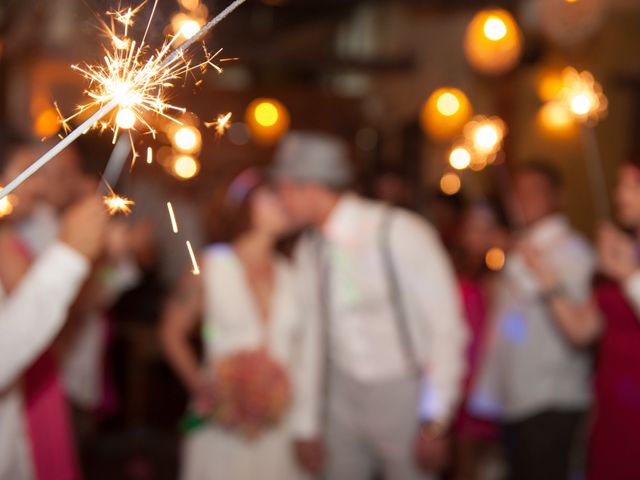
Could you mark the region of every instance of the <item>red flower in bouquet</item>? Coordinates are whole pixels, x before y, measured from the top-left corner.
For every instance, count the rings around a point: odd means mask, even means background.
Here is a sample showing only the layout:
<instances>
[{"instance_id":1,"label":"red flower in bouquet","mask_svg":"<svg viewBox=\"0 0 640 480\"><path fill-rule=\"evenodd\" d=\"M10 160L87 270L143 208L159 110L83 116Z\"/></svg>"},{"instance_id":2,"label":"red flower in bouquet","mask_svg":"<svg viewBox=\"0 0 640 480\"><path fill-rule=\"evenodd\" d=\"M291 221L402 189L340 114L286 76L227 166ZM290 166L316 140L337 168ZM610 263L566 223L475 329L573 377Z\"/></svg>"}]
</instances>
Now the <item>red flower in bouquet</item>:
<instances>
[{"instance_id":1,"label":"red flower in bouquet","mask_svg":"<svg viewBox=\"0 0 640 480\"><path fill-rule=\"evenodd\" d=\"M270 427L277 425L282 419L289 405L291 396L289 380L286 371L264 349L237 353L219 361L215 367L214 388L214 405L213 420L224 427L251 437Z\"/></svg>"}]
</instances>

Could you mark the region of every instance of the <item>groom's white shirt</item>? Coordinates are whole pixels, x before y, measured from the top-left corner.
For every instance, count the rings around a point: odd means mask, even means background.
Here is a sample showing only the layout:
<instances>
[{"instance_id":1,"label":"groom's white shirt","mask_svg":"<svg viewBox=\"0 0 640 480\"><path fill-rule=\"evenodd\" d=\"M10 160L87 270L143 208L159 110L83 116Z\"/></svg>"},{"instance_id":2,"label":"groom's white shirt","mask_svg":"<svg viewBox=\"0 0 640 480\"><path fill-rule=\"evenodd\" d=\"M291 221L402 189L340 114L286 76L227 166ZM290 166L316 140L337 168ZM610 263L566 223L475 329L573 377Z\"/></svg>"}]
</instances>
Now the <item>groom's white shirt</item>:
<instances>
[{"instance_id":1,"label":"groom's white shirt","mask_svg":"<svg viewBox=\"0 0 640 480\"><path fill-rule=\"evenodd\" d=\"M309 234L301 240L296 253L297 288L304 324L295 383L297 397L293 418L295 434L300 438L309 438L319 434L323 399L322 372L326 368L323 341L325 335L324 312L328 312L330 339L328 349L332 364L346 374L360 381L373 384L409 375L411 368L399 334L397 313L390 296L389 276L385 267L381 238L382 223L389 210L384 204L349 194L342 198L323 227L321 234ZM389 236L389 243L412 347L421 370L423 385L421 400L416 407L416 420L432 420L447 424L454 413L461 389L467 333L454 274L447 255L435 230L418 216L403 210L392 209ZM328 267L329 305L321 305L321 270Z\"/></svg>"}]
</instances>

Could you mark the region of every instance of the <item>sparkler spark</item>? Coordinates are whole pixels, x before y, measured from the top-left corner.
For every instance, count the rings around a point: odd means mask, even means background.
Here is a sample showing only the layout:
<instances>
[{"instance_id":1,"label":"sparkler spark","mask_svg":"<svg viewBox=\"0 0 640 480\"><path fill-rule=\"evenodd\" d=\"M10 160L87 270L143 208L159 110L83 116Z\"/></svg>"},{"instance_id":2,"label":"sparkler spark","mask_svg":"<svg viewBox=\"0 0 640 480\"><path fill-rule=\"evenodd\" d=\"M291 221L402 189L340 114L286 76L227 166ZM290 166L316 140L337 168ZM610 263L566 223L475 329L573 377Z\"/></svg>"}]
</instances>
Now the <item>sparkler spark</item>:
<instances>
[{"instance_id":1,"label":"sparkler spark","mask_svg":"<svg viewBox=\"0 0 640 480\"><path fill-rule=\"evenodd\" d=\"M104 203L108 210L108 213L112 216L118 213L122 213L125 215L129 215L132 211L130 207L135 204L135 202L123 196L118 195L109 188L110 194L103 197Z\"/></svg>"},{"instance_id":2,"label":"sparkler spark","mask_svg":"<svg viewBox=\"0 0 640 480\"><path fill-rule=\"evenodd\" d=\"M167 206L173 231L173 232L177 234L178 232L178 227L175 216L173 208L171 202L167 202Z\"/></svg>"},{"instance_id":3,"label":"sparkler spark","mask_svg":"<svg viewBox=\"0 0 640 480\"><path fill-rule=\"evenodd\" d=\"M203 45L204 61L194 62L186 57L183 49L174 53L173 48L177 35L166 41L159 50L153 50L146 44L144 37L140 43L128 36L128 29L133 24L134 18L144 4L134 9L130 8L107 13L112 18L111 25L103 24L106 35L111 41L109 47L105 47L103 63L97 64L73 65L72 68L84 76L90 84L85 92L89 99L87 103L79 106L74 114L62 120L65 131L70 131L69 122L88 111L94 111L114 101L115 108L106 122L97 125L101 129L108 128L112 130L114 143L120 129L135 129L137 125L155 138L156 131L147 118L147 114L159 115L176 123L182 123L171 114L181 114L185 112L184 108L169 103L167 91L179 81L184 81L187 76L197 71L203 75L210 66L220 74L223 70L213 61L221 50L211 54ZM158 0L156 0L147 25L147 32L151 22Z\"/></svg>"},{"instance_id":4,"label":"sparkler spark","mask_svg":"<svg viewBox=\"0 0 640 480\"><path fill-rule=\"evenodd\" d=\"M230 120L233 112L229 112L223 115L219 115L216 121L210 122L204 122L206 128L214 127L216 131L217 136L222 136L231 126Z\"/></svg>"},{"instance_id":5,"label":"sparkler spark","mask_svg":"<svg viewBox=\"0 0 640 480\"><path fill-rule=\"evenodd\" d=\"M195 275L199 275L200 274L200 270L194 253L191 244L187 239L186 244L189 252L193 267L192 273Z\"/></svg>"},{"instance_id":6,"label":"sparkler spark","mask_svg":"<svg viewBox=\"0 0 640 480\"><path fill-rule=\"evenodd\" d=\"M579 72L573 68L569 67L564 70L562 75L564 87L559 94L559 99L580 123L596 124L602 118L606 116L608 107L608 102L607 98L604 94L601 86L595 79L591 73L586 71Z\"/></svg>"},{"instance_id":7,"label":"sparkler spark","mask_svg":"<svg viewBox=\"0 0 640 480\"><path fill-rule=\"evenodd\" d=\"M153 161L153 151L151 147L147 147L147 164L151 164Z\"/></svg>"},{"instance_id":8,"label":"sparkler spark","mask_svg":"<svg viewBox=\"0 0 640 480\"><path fill-rule=\"evenodd\" d=\"M0 194L0 199L4 198L76 140L89 129L95 127L103 118L113 114L114 109L122 106L123 100L125 106L139 112L147 110L166 115L167 110L182 109L178 107L170 108L164 99L166 90L172 86L171 79L176 79L196 68L186 58L187 50L247 0L235 0L211 20L196 34L174 50L170 50L173 40L168 42L145 61L144 56L149 50L144 44L144 36L138 48L131 44L127 49L117 48L126 46L126 42L116 42L113 53L107 50L105 57L106 65L77 67L80 72L84 70L90 80L89 92L94 94L90 103L80 107L74 116L80 115L80 111L87 112L95 107L99 108L92 115L12 180ZM202 69L214 65L212 59L216 56L209 54L204 47L205 61L199 65ZM124 25L127 35L129 21L127 13L116 17L117 21ZM65 131L69 132L69 118L64 123L66 127ZM104 124L105 129L114 123L109 122ZM123 56L122 51L130 52L128 56ZM117 127L112 127L116 137ZM123 73L128 73L123 77L118 75ZM220 66L215 69L220 71ZM153 10L157 4L156 0Z\"/></svg>"}]
</instances>

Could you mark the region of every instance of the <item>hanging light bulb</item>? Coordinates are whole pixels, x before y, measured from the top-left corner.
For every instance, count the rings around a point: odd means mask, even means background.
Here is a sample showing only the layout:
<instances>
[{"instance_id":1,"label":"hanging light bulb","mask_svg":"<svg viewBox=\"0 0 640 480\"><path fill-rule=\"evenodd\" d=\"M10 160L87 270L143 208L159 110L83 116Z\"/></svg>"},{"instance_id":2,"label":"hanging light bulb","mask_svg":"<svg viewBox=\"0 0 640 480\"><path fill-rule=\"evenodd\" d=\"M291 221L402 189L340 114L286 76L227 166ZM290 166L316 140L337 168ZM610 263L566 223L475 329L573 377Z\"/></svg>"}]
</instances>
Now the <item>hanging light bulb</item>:
<instances>
[{"instance_id":1,"label":"hanging light bulb","mask_svg":"<svg viewBox=\"0 0 640 480\"><path fill-rule=\"evenodd\" d=\"M449 87L444 87L436 90L430 95L421 112L421 123L424 131L433 139L437 141L446 141L450 140L461 133L465 123L471 118L472 112L472 107L466 95L460 89Z\"/></svg>"},{"instance_id":2,"label":"hanging light bulb","mask_svg":"<svg viewBox=\"0 0 640 480\"><path fill-rule=\"evenodd\" d=\"M513 16L504 9L491 9L478 12L471 21L467 29L465 37L465 52L467 59L473 68L485 74L496 75L504 73L515 67L519 60L522 52L521 32Z\"/></svg>"}]
</instances>

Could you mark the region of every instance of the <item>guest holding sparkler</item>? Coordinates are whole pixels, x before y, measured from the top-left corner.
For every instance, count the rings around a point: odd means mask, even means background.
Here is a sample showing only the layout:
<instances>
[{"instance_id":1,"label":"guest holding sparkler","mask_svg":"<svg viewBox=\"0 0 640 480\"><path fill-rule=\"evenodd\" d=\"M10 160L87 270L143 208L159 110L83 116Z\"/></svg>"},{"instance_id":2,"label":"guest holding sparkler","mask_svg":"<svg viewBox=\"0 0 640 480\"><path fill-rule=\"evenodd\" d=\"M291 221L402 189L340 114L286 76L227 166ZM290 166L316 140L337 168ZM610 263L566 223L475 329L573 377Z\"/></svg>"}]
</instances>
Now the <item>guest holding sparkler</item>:
<instances>
[{"instance_id":1,"label":"guest holding sparkler","mask_svg":"<svg viewBox=\"0 0 640 480\"><path fill-rule=\"evenodd\" d=\"M310 472L324 471L328 479L366 480L381 466L388 480L406 480L427 478L446 464L448 451L448 431L461 389L466 331L452 267L435 230L414 214L361 198L349 190L351 179L347 146L334 136L312 132L294 132L285 137L277 152L273 175L283 202L298 224L312 229L302 240L297 252L298 300L305 313L304 335L301 340L302 356L297 366L295 428L297 438L295 449L302 465Z\"/></svg>"},{"instance_id":2,"label":"guest holding sparkler","mask_svg":"<svg viewBox=\"0 0 640 480\"><path fill-rule=\"evenodd\" d=\"M565 480L569 477L571 453L584 415L591 404L589 347L597 336L599 326L589 316L566 313L567 304L585 302L591 295L591 283L595 262L589 245L569 224L562 212L563 189L561 176L547 163L533 162L520 167L515 176L515 196L526 226L507 262L496 287L493 302L493 324L484 365L477 384L472 405L474 412L498 414L505 423L510 478L517 480Z\"/></svg>"},{"instance_id":3,"label":"guest holding sparkler","mask_svg":"<svg viewBox=\"0 0 640 480\"><path fill-rule=\"evenodd\" d=\"M106 215L101 200L95 197L90 197L73 206L64 217L58 240L49 248L33 264L15 226L17 221L29 214L42 190L41 178L35 176L18 189L12 199L15 207L11 215L0 222L0 250L2 257L0 270L0 480L43 478L55 480L72 480L80 477L71 436L71 429L61 388L56 378L33 370L34 363L44 364L43 355L67 319L68 311L90 270L90 261L98 256L102 247L106 224ZM0 157L0 174L3 182L14 177L16 173L30 163L41 147L32 147L7 135L4 139ZM34 421L46 413L46 423Z\"/></svg>"},{"instance_id":4,"label":"guest holding sparkler","mask_svg":"<svg viewBox=\"0 0 640 480\"><path fill-rule=\"evenodd\" d=\"M296 360L295 354L300 317L294 297L294 280L288 262L276 252L276 242L291 229L289 221L276 196L262 181L256 171L248 170L238 177L229 187L220 223L229 229L226 243L215 244L204 250L200 275L186 274L167 303L161 327L161 340L169 361L192 395L192 411L184 423L188 433L185 440L181 478L189 480L226 479L230 480L249 479L285 480L299 477L291 448L288 408L292 398L289 385L290 372ZM200 365L189 342L189 336L199 323L203 314L204 365Z\"/></svg>"},{"instance_id":5,"label":"guest holding sparkler","mask_svg":"<svg viewBox=\"0 0 640 480\"><path fill-rule=\"evenodd\" d=\"M590 436L587 477L591 480L624 480L640 478L640 446L634 439L640 427L640 261L637 248L640 225L640 162L635 158L619 168L618 183L615 194L618 220L623 228L633 231L633 237L610 224L603 225L600 229L598 239L600 269L607 278L597 279L594 298L582 303L576 302L566 295L562 281L539 256L533 259L540 279L549 291L556 291L551 305L555 314L566 323L572 322L581 328L583 337L589 339L601 331L601 339L598 348L594 388L595 398L594 418Z\"/></svg>"}]
</instances>

